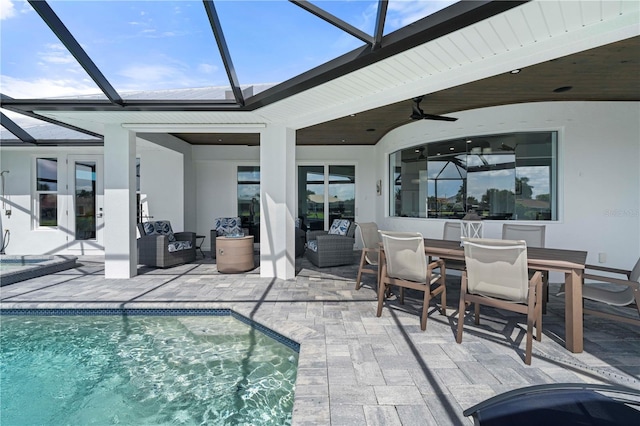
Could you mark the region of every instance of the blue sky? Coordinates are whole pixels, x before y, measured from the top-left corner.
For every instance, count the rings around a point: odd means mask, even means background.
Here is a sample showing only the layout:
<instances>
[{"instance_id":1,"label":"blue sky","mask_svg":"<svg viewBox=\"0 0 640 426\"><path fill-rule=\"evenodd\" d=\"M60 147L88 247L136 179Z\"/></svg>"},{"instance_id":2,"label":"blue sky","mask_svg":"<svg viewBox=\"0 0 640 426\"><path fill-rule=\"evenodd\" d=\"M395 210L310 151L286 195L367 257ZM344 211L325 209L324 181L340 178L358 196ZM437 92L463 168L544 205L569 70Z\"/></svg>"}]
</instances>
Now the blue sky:
<instances>
[{"instance_id":1,"label":"blue sky","mask_svg":"<svg viewBox=\"0 0 640 426\"><path fill-rule=\"evenodd\" d=\"M126 1L114 0L72 1L50 0L49 4L114 87L126 100L126 92L218 86L228 86L228 80L202 2L198 0L166 1ZM286 1L235 1L215 1L240 84L279 83L361 46L362 42ZM15 98L35 98L100 94L98 88L39 17L29 4L21 0L0 0L1 92ZM349 1L318 1L314 3L363 31L371 33L375 24L377 1L353 0ZM420 1L389 1L385 33L391 32L451 4L452 0Z\"/></svg>"}]
</instances>

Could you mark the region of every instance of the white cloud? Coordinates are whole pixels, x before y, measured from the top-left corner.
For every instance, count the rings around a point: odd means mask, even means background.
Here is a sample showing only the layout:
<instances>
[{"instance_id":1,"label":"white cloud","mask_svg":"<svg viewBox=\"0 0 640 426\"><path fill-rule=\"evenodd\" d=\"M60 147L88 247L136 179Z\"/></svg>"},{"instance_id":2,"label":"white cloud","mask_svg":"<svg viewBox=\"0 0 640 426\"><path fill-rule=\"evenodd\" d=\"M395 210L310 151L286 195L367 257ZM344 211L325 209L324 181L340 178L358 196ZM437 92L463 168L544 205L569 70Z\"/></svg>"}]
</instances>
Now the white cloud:
<instances>
[{"instance_id":1,"label":"white cloud","mask_svg":"<svg viewBox=\"0 0 640 426\"><path fill-rule=\"evenodd\" d=\"M12 0L0 0L0 20L3 20L11 18L15 16L17 12L15 8L14 4Z\"/></svg>"},{"instance_id":2,"label":"white cloud","mask_svg":"<svg viewBox=\"0 0 640 426\"><path fill-rule=\"evenodd\" d=\"M31 81L27 81L4 75L0 77L3 84L3 92L12 97L18 99L26 99L56 97L98 94L102 92L90 81L72 79L60 79L42 78Z\"/></svg>"},{"instance_id":3,"label":"white cloud","mask_svg":"<svg viewBox=\"0 0 640 426\"><path fill-rule=\"evenodd\" d=\"M178 69L169 66L159 65L145 65L139 64L137 65L131 65L121 70L118 74L130 80L144 82L159 82L172 79L182 74Z\"/></svg>"},{"instance_id":4,"label":"white cloud","mask_svg":"<svg viewBox=\"0 0 640 426\"><path fill-rule=\"evenodd\" d=\"M200 72L204 74L210 74L216 72L218 69L218 67L214 65L210 64L199 64L197 68L199 72Z\"/></svg>"},{"instance_id":5,"label":"white cloud","mask_svg":"<svg viewBox=\"0 0 640 426\"><path fill-rule=\"evenodd\" d=\"M45 47L46 51L38 52L38 55L41 61L46 64L53 64L57 65L62 64L76 63L75 59L62 44L46 44Z\"/></svg>"}]
</instances>

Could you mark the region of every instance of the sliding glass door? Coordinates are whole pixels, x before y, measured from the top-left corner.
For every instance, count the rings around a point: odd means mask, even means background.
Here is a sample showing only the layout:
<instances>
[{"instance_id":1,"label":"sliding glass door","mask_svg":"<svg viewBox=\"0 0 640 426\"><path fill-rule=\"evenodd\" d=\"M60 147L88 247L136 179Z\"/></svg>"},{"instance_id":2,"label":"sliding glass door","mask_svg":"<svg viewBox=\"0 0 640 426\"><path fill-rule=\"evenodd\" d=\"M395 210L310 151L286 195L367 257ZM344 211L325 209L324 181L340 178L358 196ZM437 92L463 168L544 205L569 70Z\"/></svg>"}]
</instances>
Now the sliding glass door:
<instances>
[{"instance_id":1,"label":"sliding glass door","mask_svg":"<svg viewBox=\"0 0 640 426\"><path fill-rule=\"evenodd\" d=\"M298 216L302 219L304 226L311 230L328 229L334 219L344 219L355 220L355 165L311 165L298 167Z\"/></svg>"}]
</instances>

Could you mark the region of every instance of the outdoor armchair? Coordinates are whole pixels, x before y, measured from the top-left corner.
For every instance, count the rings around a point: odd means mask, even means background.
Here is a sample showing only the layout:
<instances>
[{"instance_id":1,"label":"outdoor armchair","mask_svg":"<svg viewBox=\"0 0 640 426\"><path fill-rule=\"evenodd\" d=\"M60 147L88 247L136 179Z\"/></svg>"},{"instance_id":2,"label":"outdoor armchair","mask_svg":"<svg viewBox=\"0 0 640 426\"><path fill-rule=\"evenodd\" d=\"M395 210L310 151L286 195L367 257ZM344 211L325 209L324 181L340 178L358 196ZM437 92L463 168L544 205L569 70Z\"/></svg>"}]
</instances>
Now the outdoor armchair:
<instances>
[{"instance_id":1,"label":"outdoor armchair","mask_svg":"<svg viewBox=\"0 0 640 426\"><path fill-rule=\"evenodd\" d=\"M165 268L194 261L196 258L196 232L173 232L171 225L169 221L151 221L137 224L140 235L138 242L138 263L145 265L156 267Z\"/></svg>"},{"instance_id":2,"label":"outdoor armchair","mask_svg":"<svg viewBox=\"0 0 640 426\"><path fill-rule=\"evenodd\" d=\"M536 327L536 340L541 340L542 320L542 278L539 270L529 281L527 263L527 249L525 241L463 238L466 265L466 269L463 273L460 293L459 310L459 316L456 339L457 343L461 343L466 306L475 303L475 324L479 325L479 317L480 305L490 306L499 309L525 314L527 318L527 333L525 359L525 364L531 365L533 328Z\"/></svg>"},{"instance_id":3,"label":"outdoor armchair","mask_svg":"<svg viewBox=\"0 0 640 426\"><path fill-rule=\"evenodd\" d=\"M355 223L345 219L335 219L329 231L319 230L307 232L307 243L306 256L312 264L318 267L325 267L345 265L354 263L354 257L355 231L356 227Z\"/></svg>"},{"instance_id":4,"label":"outdoor armchair","mask_svg":"<svg viewBox=\"0 0 640 426\"><path fill-rule=\"evenodd\" d=\"M425 253L423 236L419 233L397 232L380 232L384 249L381 255L383 261L381 267L380 282L378 286L378 298L377 317L381 316L385 297L391 285L400 287L400 303L404 305L404 289L408 288L424 292L421 320L421 330L426 330L428 309L431 298L440 295L440 312L446 316L446 288L445 284L446 278L445 263L441 259L428 263ZM440 269L440 274L433 273L434 269Z\"/></svg>"}]
</instances>

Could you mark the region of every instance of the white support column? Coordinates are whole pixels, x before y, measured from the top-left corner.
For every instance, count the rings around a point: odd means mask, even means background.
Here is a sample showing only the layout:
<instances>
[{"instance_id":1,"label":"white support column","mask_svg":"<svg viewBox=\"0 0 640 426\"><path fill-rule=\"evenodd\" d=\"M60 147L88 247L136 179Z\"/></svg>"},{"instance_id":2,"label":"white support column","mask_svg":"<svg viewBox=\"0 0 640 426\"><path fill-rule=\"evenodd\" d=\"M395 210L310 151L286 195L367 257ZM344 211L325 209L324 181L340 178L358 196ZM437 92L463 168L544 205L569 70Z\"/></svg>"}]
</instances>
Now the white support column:
<instances>
[{"instance_id":1,"label":"white support column","mask_svg":"<svg viewBox=\"0 0 640 426\"><path fill-rule=\"evenodd\" d=\"M104 217L105 229L104 235L105 257L105 278L125 279L135 276L137 272L137 254L135 226L136 222L136 177L135 168L136 142L135 133L125 129L118 125L106 125L104 136Z\"/></svg>"},{"instance_id":2,"label":"white support column","mask_svg":"<svg viewBox=\"0 0 640 426\"><path fill-rule=\"evenodd\" d=\"M282 279L293 279L295 275L295 252L294 221L296 209L295 198L295 130L281 126L269 126L261 134L260 147L261 205L260 234L260 269L262 277L274 277Z\"/></svg>"}]
</instances>

